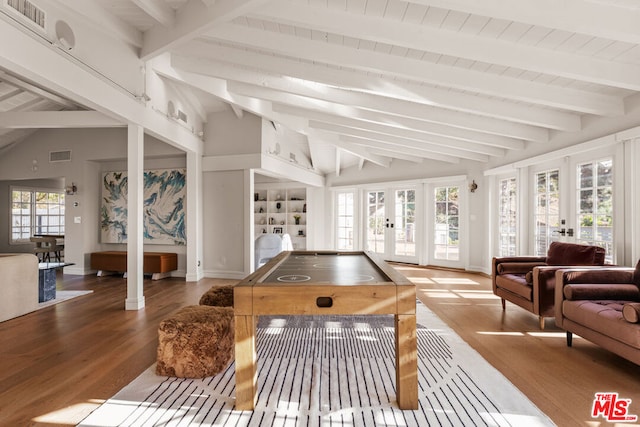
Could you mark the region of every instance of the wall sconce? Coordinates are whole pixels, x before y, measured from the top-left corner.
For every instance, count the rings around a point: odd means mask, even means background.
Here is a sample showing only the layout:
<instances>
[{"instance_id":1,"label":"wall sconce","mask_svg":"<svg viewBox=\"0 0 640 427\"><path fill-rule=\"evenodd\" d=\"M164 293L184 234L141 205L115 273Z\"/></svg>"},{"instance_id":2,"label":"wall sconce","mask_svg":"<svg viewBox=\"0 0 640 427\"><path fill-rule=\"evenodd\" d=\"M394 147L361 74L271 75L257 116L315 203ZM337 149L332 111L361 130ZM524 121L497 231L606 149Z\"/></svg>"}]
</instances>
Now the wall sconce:
<instances>
[{"instance_id":1,"label":"wall sconce","mask_svg":"<svg viewBox=\"0 0 640 427\"><path fill-rule=\"evenodd\" d=\"M477 190L478 187L477 182L476 184L474 179L470 185L469 183L469 190L472 194L473 193Z\"/></svg>"},{"instance_id":2,"label":"wall sconce","mask_svg":"<svg viewBox=\"0 0 640 427\"><path fill-rule=\"evenodd\" d=\"M66 194L69 195L76 195L77 193L77 187L74 182L71 185L66 187Z\"/></svg>"}]
</instances>

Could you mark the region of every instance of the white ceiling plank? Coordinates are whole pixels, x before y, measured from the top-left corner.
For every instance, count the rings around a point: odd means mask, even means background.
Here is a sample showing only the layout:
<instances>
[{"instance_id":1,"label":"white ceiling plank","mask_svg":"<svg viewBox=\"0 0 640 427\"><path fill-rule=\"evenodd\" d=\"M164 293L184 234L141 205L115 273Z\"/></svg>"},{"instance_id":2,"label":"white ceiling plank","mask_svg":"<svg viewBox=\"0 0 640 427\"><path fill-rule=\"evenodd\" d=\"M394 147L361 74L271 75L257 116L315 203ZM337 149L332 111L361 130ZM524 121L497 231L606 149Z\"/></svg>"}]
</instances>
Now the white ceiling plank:
<instances>
[{"instance_id":1,"label":"white ceiling plank","mask_svg":"<svg viewBox=\"0 0 640 427\"><path fill-rule=\"evenodd\" d=\"M368 151L373 154L377 154L383 156L388 156L392 158L407 161L413 163L419 164L424 162L424 158L416 156L406 155L393 150L388 150L377 148L370 148Z\"/></svg>"},{"instance_id":2,"label":"white ceiling plank","mask_svg":"<svg viewBox=\"0 0 640 427\"><path fill-rule=\"evenodd\" d=\"M174 69L162 63L156 63L153 68L155 72L162 76L193 87L210 94L242 110L247 111L269 120L282 123L290 129L294 131L298 131L307 129L308 121L274 112L272 108L271 102L230 93L227 88L227 82L218 78L180 71Z\"/></svg>"},{"instance_id":3,"label":"white ceiling plank","mask_svg":"<svg viewBox=\"0 0 640 427\"><path fill-rule=\"evenodd\" d=\"M370 77L364 78L361 73L337 70L335 74L341 74L344 78L339 80L340 88L333 87L337 82L321 84L300 79L303 74L296 75L294 79L279 75L269 75L264 72L246 68L245 64L232 65L218 60L196 58L172 55L172 65L180 69L271 88L334 102L353 103L353 101L344 102L345 98L356 98L362 103L384 105L393 108L389 103L397 102L402 103L411 102L507 120L530 125L552 128L574 128L577 124L575 114L498 100L469 94L452 92L444 89L394 81L389 79L384 82L382 78ZM254 62L255 66L259 66L257 54L226 48L218 49L212 45L212 49L206 48L207 55L214 53L221 58L236 60L238 56L248 55L254 57L250 62ZM283 73L291 74L285 64L278 64ZM616 100L621 106L619 113L623 112L622 100ZM342 89L351 83L348 90ZM326 78L327 72L321 72ZM314 67L308 63L307 68Z\"/></svg>"},{"instance_id":4,"label":"white ceiling plank","mask_svg":"<svg viewBox=\"0 0 640 427\"><path fill-rule=\"evenodd\" d=\"M341 151L338 147L338 149L336 149L335 158L335 174L338 178L340 176L341 170Z\"/></svg>"},{"instance_id":5,"label":"white ceiling plank","mask_svg":"<svg viewBox=\"0 0 640 427\"><path fill-rule=\"evenodd\" d=\"M95 25L92 27L111 37L116 37L125 42L138 48L141 48L143 44L143 36L141 32L135 28L101 7L97 2L89 1L65 0L58 0L54 3L58 2L63 4L70 10L86 19ZM50 0L36 0L36 1L45 3Z\"/></svg>"},{"instance_id":6,"label":"white ceiling plank","mask_svg":"<svg viewBox=\"0 0 640 427\"><path fill-rule=\"evenodd\" d=\"M543 105L552 106L556 104L552 99L558 89L549 85L466 69L447 66L409 58L393 57L375 52L355 49L315 41L305 40L290 36L231 25L224 25L207 34L215 38L252 45L257 48L292 56L298 56L310 61L322 62L338 66L344 66L369 72L404 78L481 93L486 95ZM579 130L579 119L577 116L570 125L572 131Z\"/></svg>"},{"instance_id":7,"label":"white ceiling plank","mask_svg":"<svg viewBox=\"0 0 640 427\"><path fill-rule=\"evenodd\" d=\"M406 117L394 116L389 114L354 108L349 117L279 104L274 104L273 108L276 112L304 117L310 120L315 120L338 124L343 124L359 122L372 122L409 129L434 135L445 136L456 139L512 150L521 150L525 148L524 140L483 133L435 123L431 123Z\"/></svg>"},{"instance_id":8,"label":"white ceiling plank","mask_svg":"<svg viewBox=\"0 0 640 427\"><path fill-rule=\"evenodd\" d=\"M462 130L477 131L488 134L539 142L547 142L549 138L548 130L539 127L510 122L493 118L486 118L475 115L446 110L433 107L429 113L421 116L413 115L415 120L458 128ZM397 84L390 80L376 80L376 76L364 78L362 74L346 71L344 75L339 71L315 66L294 61L288 62L284 59L271 56L271 62L268 55L264 55L260 59L263 64L271 63L267 71L277 73L279 69L270 67L272 62L277 68L276 63L284 62L284 67L291 71L294 77L303 79L306 74L308 79L336 85L352 84L352 81L361 81L363 85L362 89L375 91L387 87L395 88ZM172 63L188 71L207 75L213 73L208 65L208 60L194 59L172 56ZM410 88L400 86L402 90L410 91ZM372 81L371 87L367 85L366 81ZM374 113L360 110L362 114ZM233 51L241 53L238 49ZM296 64L301 65L297 69ZM328 74L332 76L327 79ZM355 114L352 109L351 114Z\"/></svg>"},{"instance_id":9,"label":"white ceiling plank","mask_svg":"<svg viewBox=\"0 0 640 427\"><path fill-rule=\"evenodd\" d=\"M365 148L361 146L358 146L341 141L338 136L330 133L323 132L319 130L312 129L307 133L312 139L333 145L337 148L336 152L344 151L352 154L360 158L383 167L388 168L391 162L389 157L372 154Z\"/></svg>"},{"instance_id":10,"label":"white ceiling plank","mask_svg":"<svg viewBox=\"0 0 640 427\"><path fill-rule=\"evenodd\" d=\"M385 141L360 136L340 135L339 137L342 141L355 144L363 145L369 149L373 148L398 152L398 145ZM441 154L404 146L399 154L404 156L407 155L454 164L460 163L460 159L456 156Z\"/></svg>"},{"instance_id":11,"label":"white ceiling plank","mask_svg":"<svg viewBox=\"0 0 640 427\"><path fill-rule=\"evenodd\" d=\"M482 145L470 142L456 140L451 138L435 135L426 134L408 129L402 129L376 123L369 123L363 126L361 123L345 122L339 124L335 123L328 123L321 121L313 120L309 120L309 126L315 129L320 129L334 131L345 128L354 129L359 129L391 136L395 136L445 147L453 149L492 156L504 156L505 152L503 149Z\"/></svg>"},{"instance_id":12,"label":"white ceiling plank","mask_svg":"<svg viewBox=\"0 0 640 427\"><path fill-rule=\"evenodd\" d=\"M325 101L292 94L283 93L273 89L249 85L242 83L231 82L230 85L236 94L256 97L278 103L325 112L348 116L357 114L352 106ZM418 105L414 108L406 108L399 110L384 111L389 114L423 120L443 123L468 129L485 129L490 118L485 118L469 114L450 111L422 105ZM529 130L539 138L548 137L548 132L544 129L530 127ZM512 129L503 128L504 133L500 133L495 129L496 133L505 136L515 136L508 132ZM509 122L497 121L496 125L505 126ZM538 129L542 132L534 130Z\"/></svg>"},{"instance_id":13,"label":"white ceiling plank","mask_svg":"<svg viewBox=\"0 0 640 427\"><path fill-rule=\"evenodd\" d=\"M337 125L327 125L320 123L314 123L311 128L335 133L339 135L360 137L393 145L397 148L404 147L457 157L483 162L488 162L489 156L462 150L455 149L447 147L398 136L389 135L371 131L346 127Z\"/></svg>"},{"instance_id":14,"label":"white ceiling plank","mask_svg":"<svg viewBox=\"0 0 640 427\"><path fill-rule=\"evenodd\" d=\"M594 83L633 90L640 90L640 66L612 62L596 58L532 46L517 44L455 31L445 31L427 26L396 22L373 16L356 15L324 8L310 7L294 1L269 5L256 11L257 18L307 27L320 31L342 34L353 37L363 37L377 43L385 43L477 61L485 61L488 56L495 64L527 70L531 70Z\"/></svg>"},{"instance_id":15,"label":"white ceiling plank","mask_svg":"<svg viewBox=\"0 0 640 427\"><path fill-rule=\"evenodd\" d=\"M454 10L511 21L557 29L636 44L640 44L640 10L617 7L612 4L586 0L520 0L516 2L500 0L410 0L414 3Z\"/></svg>"},{"instance_id":16,"label":"white ceiling plank","mask_svg":"<svg viewBox=\"0 0 640 427\"><path fill-rule=\"evenodd\" d=\"M21 129L56 128L97 128L122 127L126 125L124 122L116 120L101 113L94 111L28 111L26 112L8 112L0 113L0 128Z\"/></svg>"},{"instance_id":17,"label":"white ceiling plank","mask_svg":"<svg viewBox=\"0 0 640 427\"><path fill-rule=\"evenodd\" d=\"M188 41L201 35L210 29L222 23L228 22L253 10L268 0L218 0L210 7L200 1L189 1L179 12L176 16L175 25L168 29L162 26L155 26L145 32L141 55L142 60L148 60L169 50L180 44Z\"/></svg>"},{"instance_id":18,"label":"white ceiling plank","mask_svg":"<svg viewBox=\"0 0 640 427\"><path fill-rule=\"evenodd\" d=\"M170 7L164 0L132 0L136 5L160 24L166 27L173 27L175 23L175 10Z\"/></svg>"}]
</instances>

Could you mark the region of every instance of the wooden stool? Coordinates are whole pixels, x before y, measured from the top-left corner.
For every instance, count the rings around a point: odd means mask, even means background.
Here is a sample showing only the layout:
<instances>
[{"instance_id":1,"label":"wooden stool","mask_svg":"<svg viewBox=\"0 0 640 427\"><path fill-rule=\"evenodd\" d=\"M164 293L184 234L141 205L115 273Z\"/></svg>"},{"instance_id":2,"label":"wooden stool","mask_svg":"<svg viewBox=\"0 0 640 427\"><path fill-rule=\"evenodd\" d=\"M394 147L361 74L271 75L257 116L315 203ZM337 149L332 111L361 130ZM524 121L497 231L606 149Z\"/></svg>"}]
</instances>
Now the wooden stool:
<instances>
[{"instance_id":1,"label":"wooden stool","mask_svg":"<svg viewBox=\"0 0 640 427\"><path fill-rule=\"evenodd\" d=\"M185 306L160 323L158 330L159 342L157 356L156 374L160 375L184 378L202 378L215 375L225 370L234 358L234 309L229 307L213 307L212 306Z\"/></svg>"},{"instance_id":2,"label":"wooden stool","mask_svg":"<svg viewBox=\"0 0 640 427\"><path fill-rule=\"evenodd\" d=\"M201 305L224 307L234 307L234 285L222 285L220 286L213 286L206 292L201 296L199 303Z\"/></svg>"}]
</instances>

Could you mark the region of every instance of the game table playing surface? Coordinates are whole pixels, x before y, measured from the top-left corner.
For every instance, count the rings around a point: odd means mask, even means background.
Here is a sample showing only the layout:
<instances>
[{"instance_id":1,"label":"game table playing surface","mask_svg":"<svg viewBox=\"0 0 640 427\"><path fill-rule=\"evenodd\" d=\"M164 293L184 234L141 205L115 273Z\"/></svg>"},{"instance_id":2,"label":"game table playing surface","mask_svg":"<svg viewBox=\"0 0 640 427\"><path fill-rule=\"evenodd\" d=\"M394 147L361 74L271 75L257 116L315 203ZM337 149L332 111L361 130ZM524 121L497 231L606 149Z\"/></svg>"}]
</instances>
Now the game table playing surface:
<instances>
[{"instance_id":1,"label":"game table playing surface","mask_svg":"<svg viewBox=\"0 0 640 427\"><path fill-rule=\"evenodd\" d=\"M418 409L417 382L416 298L415 285L382 260L367 252L338 252L294 251L280 254L235 286L234 291L236 380L236 410L250 410L254 408L257 396L257 358L255 342L255 331L258 315L343 315L390 314L395 316L396 380L396 400L401 409Z\"/></svg>"}]
</instances>

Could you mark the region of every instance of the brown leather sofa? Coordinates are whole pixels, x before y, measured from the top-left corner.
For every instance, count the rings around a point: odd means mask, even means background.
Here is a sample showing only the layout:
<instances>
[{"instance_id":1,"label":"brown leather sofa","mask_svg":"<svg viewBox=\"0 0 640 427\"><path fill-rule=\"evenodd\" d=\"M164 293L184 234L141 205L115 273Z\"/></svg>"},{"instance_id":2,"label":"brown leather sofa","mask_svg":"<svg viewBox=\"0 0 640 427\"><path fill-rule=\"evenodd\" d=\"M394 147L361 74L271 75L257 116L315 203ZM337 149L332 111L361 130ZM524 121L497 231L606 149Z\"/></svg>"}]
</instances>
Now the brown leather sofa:
<instances>
[{"instance_id":1,"label":"brown leather sofa","mask_svg":"<svg viewBox=\"0 0 640 427\"><path fill-rule=\"evenodd\" d=\"M501 298L504 311L506 307L505 301L509 301L539 316L540 329L544 329L544 317L555 317L554 304L555 274L558 268L572 266L603 265L605 258L605 251L602 247L559 242L551 242L546 257L525 256L509 257L494 257L492 261L492 281L493 293Z\"/></svg>"},{"instance_id":2,"label":"brown leather sofa","mask_svg":"<svg viewBox=\"0 0 640 427\"><path fill-rule=\"evenodd\" d=\"M567 346L572 346L572 334L574 333L622 357L640 365L640 303L640 261L635 269L618 267L591 269L562 269L556 272L555 309L555 323L567 332Z\"/></svg>"}]
</instances>

